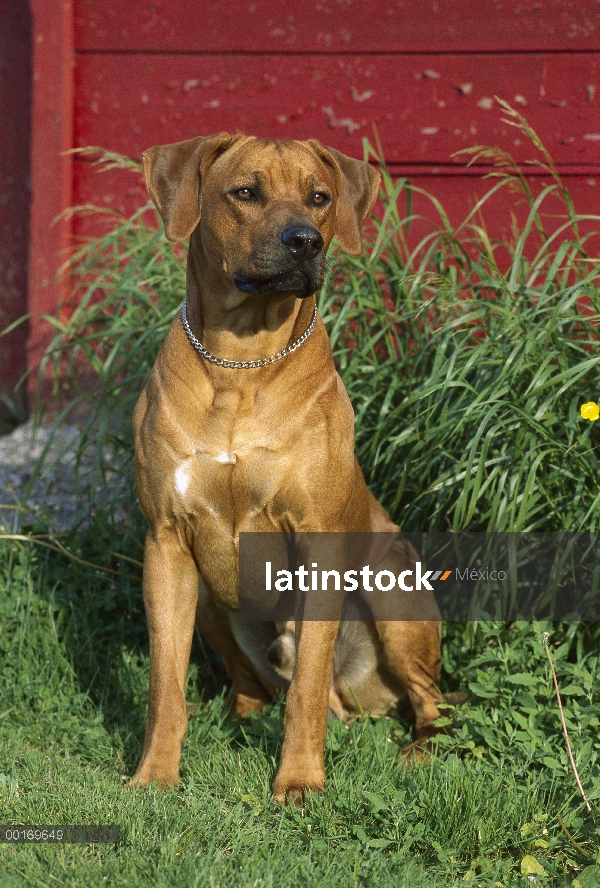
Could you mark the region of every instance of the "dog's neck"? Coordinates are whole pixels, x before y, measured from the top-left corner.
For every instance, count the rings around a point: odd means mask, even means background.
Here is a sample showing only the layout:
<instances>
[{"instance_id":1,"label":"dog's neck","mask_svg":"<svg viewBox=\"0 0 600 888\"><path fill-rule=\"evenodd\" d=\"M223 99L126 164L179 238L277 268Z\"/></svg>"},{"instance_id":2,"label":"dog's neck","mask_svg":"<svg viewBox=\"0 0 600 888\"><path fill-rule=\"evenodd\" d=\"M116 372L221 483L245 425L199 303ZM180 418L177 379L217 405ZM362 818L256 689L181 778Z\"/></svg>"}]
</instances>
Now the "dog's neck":
<instances>
[{"instance_id":1,"label":"dog's neck","mask_svg":"<svg viewBox=\"0 0 600 888\"><path fill-rule=\"evenodd\" d=\"M251 296L238 290L225 270L213 268L213 264L206 261L199 238L190 243L186 276L187 317L191 330L213 356L233 361L249 361L270 357L292 343L309 326L314 308L314 297L301 299L292 294L273 293ZM215 293L220 294L217 300Z\"/></svg>"}]
</instances>

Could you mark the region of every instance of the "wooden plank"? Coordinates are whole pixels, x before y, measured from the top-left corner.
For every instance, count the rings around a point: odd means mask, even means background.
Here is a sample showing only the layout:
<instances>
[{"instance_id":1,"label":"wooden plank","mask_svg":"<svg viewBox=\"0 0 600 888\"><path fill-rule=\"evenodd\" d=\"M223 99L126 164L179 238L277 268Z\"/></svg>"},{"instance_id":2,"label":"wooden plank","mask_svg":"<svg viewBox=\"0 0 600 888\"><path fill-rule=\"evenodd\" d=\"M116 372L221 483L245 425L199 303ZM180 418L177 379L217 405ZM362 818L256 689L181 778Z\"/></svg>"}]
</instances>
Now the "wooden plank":
<instances>
[{"instance_id":1,"label":"wooden plank","mask_svg":"<svg viewBox=\"0 0 600 888\"><path fill-rule=\"evenodd\" d=\"M121 0L76 0L76 48L81 51L216 52L320 52L324 53L373 52L436 52L580 50L595 50L600 43L600 8L595 0L458 0L310 0L295 5L286 0L203 0L200 4L186 0L139 0L135 3L126 3Z\"/></svg>"},{"instance_id":2,"label":"wooden plank","mask_svg":"<svg viewBox=\"0 0 600 888\"><path fill-rule=\"evenodd\" d=\"M7 123L0 132L0 330L27 313L27 276L30 190L29 146L31 101L31 19L27 0L0 0L0 18L3 24L0 34L0 119ZM26 350L27 328L25 324L0 339L0 395L7 393L23 411L26 406L23 388L15 394L14 387L26 369Z\"/></svg>"},{"instance_id":3,"label":"wooden plank","mask_svg":"<svg viewBox=\"0 0 600 888\"><path fill-rule=\"evenodd\" d=\"M51 4L44 0L32 0L33 28L33 64L34 78L31 151L32 195L30 219L29 307L31 313L29 346L29 367L35 369L49 339L49 326L38 316L45 312L53 313L67 295L65 280L54 280L57 270L67 257L72 238L71 225L68 220L53 224L58 214L72 204L72 155L63 153L71 149L73 129L73 63L72 0L64 0ZM30 380L30 394L35 391L35 375Z\"/></svg>"},{"instance_id":4,"label":"wooden plank","mask_svg":"<svg viewBox=\"0 0 600 888\"><path fill-rule=\"evenodd\" d=\"M556 163L564 167L600 164L599 67L597 54L510 54L429 56L366 55L331 57L307 56L261 56L90 54L77 57L76 145L100 145L137 157L149 145L174 141L222 130L239 131L265 136L303 139L311 137L360 157L362 137L372 138L375 123L389 163L449 164L457 150L477 144L499 145L522 162L537 156L529 140L505 122L493 96L501 96L523 113L545 142Z\"/></svg>"},{"instance_id":5,"label":"wooden plank","mask_svg":"<svg viewBox=\"0 0 600 888\"><path fill-rule=\"evenodd\" d=\"M149 201L143 178L128 171L115 170L100 172L91 163L78 160L75 164L75 202L81 205L89 204L105 208L110 207L125 216ZM453 170L454 175L425 174L421 171L409 174L411 184L428 192L439 200L454 226L461 224L469 212L492 186L493 182L482 177L484 171L480 168L465 176L463 171ZM486 204L482 214L491 237L512 241L513 216L521 226L527 216L527 207L522 197L504 188ZM600 175L594 178L589 175L564 175L563 180L573 200L577 213L595 215L600 214ZM414 244L432 230L432 225L440 222L431 199L414 194L414 211L430 221L413 225L412 236ZM110 221L106 218L86 215L76 221L75 230L77 238L99 234ZM548 232L556 230L564 214L564 207L556 197L550 197L543 203L543 213ZM533 194L539 194L544 186L551 183L547 176L527 176ZM582 231L600 231L600 220L582 224ZM592 253L600 251L600 236L588 245ZM401 171L392 165L389 171L396 175ZM405 205L401 200L400 208L405 210Z\"/></svg>"}]
</instances>

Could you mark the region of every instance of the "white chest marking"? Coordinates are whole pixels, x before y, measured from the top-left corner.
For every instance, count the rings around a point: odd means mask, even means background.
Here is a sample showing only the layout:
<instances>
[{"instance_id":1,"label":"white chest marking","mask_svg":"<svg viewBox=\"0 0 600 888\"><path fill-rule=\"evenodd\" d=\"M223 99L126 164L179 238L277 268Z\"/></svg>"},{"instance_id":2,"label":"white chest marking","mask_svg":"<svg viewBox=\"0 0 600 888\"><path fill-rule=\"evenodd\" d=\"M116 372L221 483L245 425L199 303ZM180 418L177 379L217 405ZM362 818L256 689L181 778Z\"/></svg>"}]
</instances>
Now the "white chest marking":
<instances>
[{"instance_id":1,"label":"white chest marking","mask_svg":"<svg viewBox=\"0 0 600 888\"><path fill-rule=\"evenodd\" d=\"M222 452L215 457L214 458L216 461L222 464L228 464L235 465L237 461L237 458L235 453Z\"/></svg>"},{"instance_id":2,"label":"white chest marking","mask_svg":"<svg viewBox=\"0 0 600 888\"><path fill-rule=\"evenodd\" d=\"M175 470L175 485L178 492L182 495L186 494L190 479L186 465L182 464Z\"/></svg>"},{"instance_id":3,"label":"white chest marking","mask_svg":"<svg viewBox=\"0 0 600 888\"><path fill-rule=\"evenodd\" d=\"M179 466L175 471L174 475L175 487L179 494L183 496L187 493L191 478L189 470L188 460ZM209 458L223 465L235 465L237 462L237 454L223 451L215 456L210 456Z\"/></svg>"}]
</instances>

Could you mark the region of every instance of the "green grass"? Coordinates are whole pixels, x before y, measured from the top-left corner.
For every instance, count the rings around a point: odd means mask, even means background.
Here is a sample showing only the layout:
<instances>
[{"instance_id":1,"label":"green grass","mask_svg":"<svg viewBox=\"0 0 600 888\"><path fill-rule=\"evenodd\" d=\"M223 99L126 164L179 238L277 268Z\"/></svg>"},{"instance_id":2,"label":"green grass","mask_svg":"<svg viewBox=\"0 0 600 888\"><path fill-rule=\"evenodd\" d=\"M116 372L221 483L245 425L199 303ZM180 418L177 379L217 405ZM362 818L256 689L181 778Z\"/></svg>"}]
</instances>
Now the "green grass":
<instances>
[{"instance_id":1,"label":"green grass","mask_svg":"<svg viewBox=\"0 0 600 888\"><path fill-rule=\"evenodd\" d=\"M583 803L568 761L541 632L548 630L578 770L592 805L600 796L598 721L600 628L596 625L475 623L445 626L442 688L468 690L469 703L447 714L455 726L431 767L407 770L394 760L411 727L400 720L359 720L348 726L330 723L326 742L327 792L299 809L273 805L271 787L281 742L283 701L241 724L225 720L224 671L210 651L194 646L187 697L207 704L191 721L183 752L181 788L170 793L122 788L141 754L148 688L148 650L138 565L144 527L132 487L131 411L185 290L184 253L168 244L147 208L79 249L71 268L78 306L66 322L51 318L56 337L45 358L65 407L85 417L73 460L94 442L111 497L107 506L81 503L81 519L94 511L90 527L78 524L59 543L75 556L104 569L95 570L48 549L0 538L0 821L7 823L117 823L125 841L115 846L0 846L0 888L16 885L212 886L365 885L424 886L533 884L521 870L532 857L544 871L535 884L565 886L600 854L599 833ZM355 407L358 455L368 482L397 520L409 530L597 530L600 512L599 427L580 418L578 406L599 396L600 265L587 255L581 224L544 150L523 120L504 108L536 146L552 185L536 200L509 157L493 152L497 175L490 189L509 188L530 208L528 218L511 243L493 243L481 222L489 195L458 231L452 231L441 206L431 199L430 233L413 242L415 189L384 174L384 215L372 220L362 257L350 258L333 247L319 303L340 371ZM564 225L555 237L544 233L545 213L565 212ZM103 444L113 446L112 474L108 475ZM31 535L48 527L21 528Z\"/></svg>"},{"instance_id":2,"label":"green grass","mask_svg":"<svg viewBox=\"0 0 600 888\"><path fill-rule=\"evenodd\" d=\"M222 676L214 660L194 651L187 698L208 702L202 713L192 719L184 747L180 791L128 790L122 787L141 753L148 675L140 589L122 580L115 595L103 577L50 553L37 553L6 542L0 550L1 691L0 808L3 823L116 823L122 827L124 841L120 846L0 847L0 885L138 885L391 885L422 886L459 884L471 872L474 884L529 885L519 870L524 856L533 854L548 873L539 884L568 885L587 858L569 843L556 818L559 813L580 847L595 856L599 843L570 772L541 635L549 629L578 767L591 800L600 796L598 756L598 628L536 625L447 627L444 655L445 687L458 683L472 694L469 704L452 713L457 729L431 767L407 770L395 761L398 743L406 742L409 726L398 720L359 720L348 726L330 723L326 746L328 781L326 796L309 798L304 809L282 808L271 801L271 787L282 737L282 702L276 702L264 716L233 724L224 719Z\"/></svg>"}]
</instances>

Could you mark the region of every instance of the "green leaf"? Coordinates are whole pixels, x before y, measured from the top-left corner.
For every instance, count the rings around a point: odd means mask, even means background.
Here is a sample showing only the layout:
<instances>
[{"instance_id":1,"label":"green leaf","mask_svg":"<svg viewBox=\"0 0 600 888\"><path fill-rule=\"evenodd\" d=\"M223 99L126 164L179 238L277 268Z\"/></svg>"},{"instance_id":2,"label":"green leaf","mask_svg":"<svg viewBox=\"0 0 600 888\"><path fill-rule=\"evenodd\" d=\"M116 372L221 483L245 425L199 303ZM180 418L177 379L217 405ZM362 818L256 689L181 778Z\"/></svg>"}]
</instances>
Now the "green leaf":
<instances>
[{"instance_id":1,"label":"green leaf","mask_svg":"<svg viewBox=\"0 0 600 888\"><path fill-rule=\"evenodd\" d=\"M487 687L477 682L470 682L469 687L472 692L478 696L487 699L492 699L498 695L498 691L493 687Z\"/></svg>"},{"instance_id":2,"label":"green leaf","mask_svg":"<svg viewBox=\"0 0 600 888\"><path fill-rule=\"evenodd\" d=\"M523 708L528 709L537 710L537 705L535 700L530 694L526 693L521 693L516 697L517 701Z\"/></svg>"},{"instance_id":3,"label":"green leaf","mask_svg":"<svg viewBox=\"0 0 600 888\"><path fill-rule=\"evenodd\" d=\"M528 728L528 720L520 713L516 711L510 712L510 716L521 728L525 729Z\"/></svg>"},{"instance_id":4,"label":"green leaf","mask_svg":"<svg viewBox=\"0 0 600 888\"><path fill-rule=\"evenodd\" d=\"M371 839L366 843L366 847L381 849L388 847L392 842L391 840L383 838L374 838L376 839Z\"/></svg>"},{"instance_id":5,"label":"green leaf","mask_svg":"<svg viewBox=\"0 0 600 888\"><path fill-rule=\"evenodd\" d=\"M363 845L367 845L369 840L364 830L360 826L356 825L353 828L353 833L359 840Z\"/></svg>"},{"instance_id":6,"label":"green leaf","mask_svg":"<svg viewBox=\"0 0 600 888\"><path fill-rule=\"evenodd\" d=\"M542 760L545 765L552 770L564 770L564 767L554 758L550 756L544 756Z\"/></svg>"},{"instance_id":7,"label":"green leaf","mask_svg":"<svg viewBox=\"0 0 600 888\"><path fill-rule=\"evenodd\" d=\"M516 673L507 677L507 681L513 684L529 687L535 687L539 685L540 679L539 677L530 673Z\"/></svg>"},{"instance_id":8,"label":"green leaf","mask_svg":"<svg viewBox=\"0 0 600 888\"><path fill-rule=\"evenodd\" d=\"M382 810L387 810L389 807L389 802L385 800L382 796L377 794L365 791L364 795L370 802L370 806L372 813L376 814Z\"/></svg>"},{"instance_id":9,"label":"green leaf","mask_svg":"<svg viewBox=\"0 0 600 888\"><path fill-rule=\"evenodd\" d=\"M574 888L598 888L600 885L600 866L592 865L587 867L580 873L572 884Z\"/></svg>"},{"instance_id":10,"label":"green leaf","mask_svg":"<svg viewBox=\"0 0 600 888\"><path fill-rule=\"evenodd\" d=\"M522 875L545 875L546 872L542 865L532 855L527 855L521 860L520 869Z\"/></svg>"}]
</instances>

